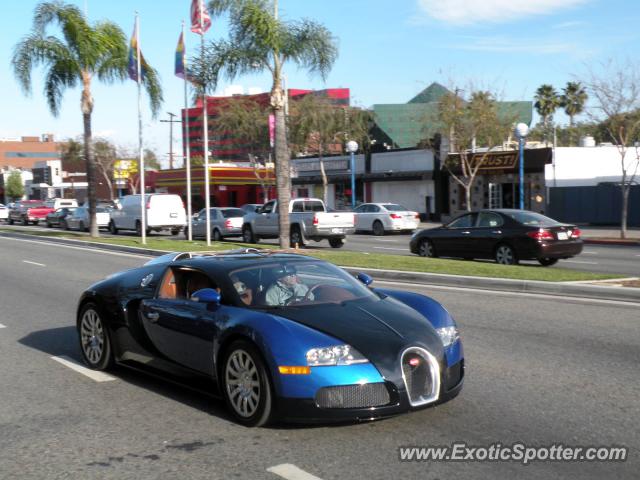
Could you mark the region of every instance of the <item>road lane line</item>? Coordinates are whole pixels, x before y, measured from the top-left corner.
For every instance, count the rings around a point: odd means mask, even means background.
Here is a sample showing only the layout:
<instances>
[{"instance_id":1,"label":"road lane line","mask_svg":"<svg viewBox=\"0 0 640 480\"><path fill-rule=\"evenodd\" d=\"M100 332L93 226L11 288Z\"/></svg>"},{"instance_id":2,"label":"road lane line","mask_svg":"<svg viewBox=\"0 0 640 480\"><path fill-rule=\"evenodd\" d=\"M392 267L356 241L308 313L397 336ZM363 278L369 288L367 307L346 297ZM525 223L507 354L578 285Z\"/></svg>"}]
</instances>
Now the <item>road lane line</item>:
<instances>
[{"instance_id":1,"label":"road lane line","mask_svg":"<svg viewBox=\"0 0 640 480\"><path fill-rule=\"evenodd\" d=\"M281 465L274 466L267 469L268 472L272 473L288 480L321 480L320 478L302 470L296 466L292 464L279 464Z\"/></svg>"},{"instance_id":2,"label":"road lane line","mask_svg":"<svg viewBox=\"0 0 640 480\"><path fill-rule=\"evenodd\" d=\"M599 263L597 262L583 261L567 260L563 260L563 263L570 263L583 264L587 264L596 265Z\"/></svg>"},{"instance_id":3,"label":"road lane line","mask_svg":"<svg viewBox=\"0 0 640 480\"><path fill-rule=\"evenodd\" d=\"M0 236L0 240L7 240L16 241L22 243L30 243L48 246L53 246L57 248L65 248L85 251L90 253L105 254L128 257L139 258L149 260L155 256L113 251L87 246L75 246L44 241L29 240L20 238L13 238ZM168 250L167 253L171 253Z\"/></svg>"},{"instance_id":4,"label":"road lane line","mask_svg":"<svg viewBox=\"0 0 640 480\"><path fill-rule=\"evenodd\" d=\"M589 255L589 254L593 255L597 255L598 253L599 252L591 251L584 251L582 252L581 253L581 254L585 254Z\"/></svg>"},{"instance_id":5,"label":"road lane line","mask_svg":"<svg viewBox=\"0 0 640 480\"><path fill-rule=\"evenodd\" d=\"M25 260L23 260L23 262L29 264L42 267L46 267L46 265L41 263Z\"/></svg>"},{"instance_id":6,"label":"road lane line","mask_svg":"<svg viewBox=\"0 0 640 480\"><path fill-rule=\"evenodd\" d=\"M375 249L391 250L398 251L409 252L409 249L405 248L387 247L372 247Z\"/></svg>"},{"instance_id":7,"label":"road lane line","mask_svg":"<svg viewBox=\"0 0 640 480\"><path fill-rule=\"evenodd\" d=\"M6 326L2 324L0 324L0 329L6 328Z\"/></svg>"},{"instance_id":8,"label":"road lane line","mask_svg":"<svg viewBox=\"0 0 640 480\"><path fill-rule=\"evenodd\" d=\"M104 382L116 380L116 378L103 372L89 369L72 359L66 356L52 356L51 358L57 362L71 369L88 377L97 382Z\"/></svg>"},{"instance_id":9,"label":"road lane line","mask_svg":"<svg viewBox=\"0 0 640 480\"><path fill-rule=\"evenodd\" d=\"M380 242L395 242L398 240L392 239L374 239L375 241Z\"/></svg>"}]
</instances>

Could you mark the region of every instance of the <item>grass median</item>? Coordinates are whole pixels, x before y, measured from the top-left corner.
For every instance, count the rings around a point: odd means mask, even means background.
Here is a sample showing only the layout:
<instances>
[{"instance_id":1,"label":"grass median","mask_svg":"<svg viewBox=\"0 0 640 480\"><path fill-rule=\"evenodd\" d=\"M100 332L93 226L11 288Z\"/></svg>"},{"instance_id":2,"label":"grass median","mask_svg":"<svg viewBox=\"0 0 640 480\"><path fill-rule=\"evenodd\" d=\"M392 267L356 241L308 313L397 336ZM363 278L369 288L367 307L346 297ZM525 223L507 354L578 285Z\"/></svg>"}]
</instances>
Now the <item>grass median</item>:
<instances>
[{"instance_id":1,"label":"grass median","mask_svg":"<svg viewBox=\"0 0 640 480\"><path fill-rule=\"evenodd\" d=\"M579 271L561 268L523 265L513 266L504 266L489 262L424 258L417 256L394 255L340 250L316 250L310 249L298 250L301 253L323 259L341 266L444 274L556 282L601 280L619 278L620 275L605 274ZM40 231L27 228L19 229L0 228L0 231L28 234L39 237L61 238L124 246L167 251L221 251L248 247L268 249L277 248L272 245L253 245L229 241L213 242L209 248L204 241L179 241L151 236L147 237L147 244L142 244L139 237L132 236L91 238L84 234L64 231Z\"/></svg>"}]
</instances>

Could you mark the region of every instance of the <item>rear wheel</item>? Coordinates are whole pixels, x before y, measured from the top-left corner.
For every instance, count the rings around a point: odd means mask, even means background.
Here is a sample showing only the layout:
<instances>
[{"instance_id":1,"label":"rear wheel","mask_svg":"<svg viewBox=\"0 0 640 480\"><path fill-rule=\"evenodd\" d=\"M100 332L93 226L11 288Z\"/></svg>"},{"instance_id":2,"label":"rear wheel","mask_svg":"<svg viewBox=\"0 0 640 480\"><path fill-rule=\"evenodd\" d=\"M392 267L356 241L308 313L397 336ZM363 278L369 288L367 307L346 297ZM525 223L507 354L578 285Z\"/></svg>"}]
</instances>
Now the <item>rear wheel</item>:
<instances>
[{"instance_id":1,"label":"rear wheel","mask_svg":"<svg viewBox=\"0 0 640 480\"><path fill-rule=\"evenodd\" d=\"M98 307L92 303L87 303L82 309L80 313L77 326L79 335L82 356L86 364L91 368L97 370L105 370L112 366L113 362L113 356L109 339L109 334Z\"/></svg>"},{"instance_id":2,"label":"rear wheel","mask_svg":"<svg viewBox=\"0 0 640 480\"><path fill-rule=\"evenodd\" d=\"M81 221L79 224L79 230L82 231L86 231L89 229L86 229L84 222Z\"/></svg>"},{"instance_id":3,"label":"rear wheel","mask_svg":"<svg viewBox=\"0 0 640 480\"><path fill-rule=\"evenodd\" d=\"M495 259L498 264L507 265L514 265L518 263L517 257L515 251L511 246L504 244L500 244L496 249L495 255Z\"/></svg>"},{"instance_id":4,"label":"rear wheel","mask_svg":"<svg viewBox=\"0 0 640 480\"><path fill-rule=\"evenodd\" d=\"M8 224L11 225L15 224L14 223L14 220L11 218L8 219Z\"/></svg>"},{"instance_id":5,"label":"rear wheel","mask_svg":"<svg viewBox=\"0 0 640 480\"><path fill-rule=\"evenodd\" d=\"M24 226L28 226L29 223L27 218L25 217L23 217L22 220L22 225Z\"/></svg>"},{"instance_id":6,"label":"rear wheel","mask_svg":"<svg viewBox=\"0 0 640 480\"><path fill-rule=\"evenodd\" d=\"M419 245L418 252L420 256L433 258L437 257L434 246L432 241L428 239L423 239Z\"/></svg>"},{"instance_id":7,"label":"rear wheel","mask_svg":"<svg viewBox=\"0 0 640 480\"><path fill-rule=\"evenodd\" d=\"M62 229L65 230L69 230L69 228L68 224L66 220L62 220L60 224Z\"/></svg>"},{"instance_id":8,"label":"rear wheel","mask_svg":"<svg viewBox=\"0 0 640 480\"><path fill-rule=\"evenodd\" d=\"M136 221L135 229L136 233L137 236L141 237L142 235L142 230L141 223L140 221ZM147 236L150 234L151 231L148 227L145 232Z\"/></svg>"},{"instance_id":9,"label":"rear wheel","mask_svg":"<svg viewBox=\"0 0 640 480\"><path fill-rule=\"evenodd\" d=\"M186 227L184 229L184 234L185 238L189 239L189 229L190 228Z\"/></svg>"},{"instance_id":10,"label":"rear wheel","mask_svg":"<svg viewBox=\"0 0 640 480\"><path fill-rule=\"evenodd\" d=\"M377 236L383 236L385 233L384 227L382 223L378 220L377 220L373 223L372 230L374 235Z\"/></svg>"},{"instance_id":11,"label":"rear wheel","mask_svg":"<svg viewBox=\"0 0 640 480\"><path fill-rule=\"evenodd\" d=\"M111 220L109 224L109 230L112 235L116 235L118 234L118 230L113 220Z\"/></svg>"},{"instance_id":12,"label":"rear wheel","mask_svg":"<svg viewBox=\"0 0 640 480\"><path fill-rule=\"evenodd\" d=\"M223 240L223 238L220 231L216 228L214 228L212 235L213 240L217 242L219 242Z\"/></svg>"},{"instance_id":13,"label":"rear wheel","mask_svg":"<svg viewBox=\"0 0 640 480\"><path fill-rule=\"evenodd\" d=\"M273 396L271 382L261 355L254 345L244 340L235 342L230 346L223 362L222 377L222 388L226 403L237 422L246 426L253 427L264 426L271 420L273 413Z\"/></svg>"},{"instance_id":14,"label":"rear wheel","mask_svg":"<svg viewBox=\"0 0 640 480\"><path fill-rule=\"evenodd\" d=\"M173 236L177 236L179 234L180 230L178 229L172 229L171 231L171 235Z\"/></svg>"},{"instance_id":15,"label":"rear wheel","mask_svg":"<svg viewBox=\"0 0 640 480\"><path fill-rule=\"evenodd\" d=\"M539 258L538 261L542 266L551 266L557 263L559 259L555 258L550 258L546 257L544 258Z\"/></svg>"},{"instance_id":16,"label":"rear wheel","mask_svg":"<svg viewBox=\"0 0 640 480\"><path fill-rule=\"evenodd\" d=\"M341 238L330 238L329 241L330 246L333 248L340 248L344 246L345 244L345 239Z\"/></svg>"}]
</instances>

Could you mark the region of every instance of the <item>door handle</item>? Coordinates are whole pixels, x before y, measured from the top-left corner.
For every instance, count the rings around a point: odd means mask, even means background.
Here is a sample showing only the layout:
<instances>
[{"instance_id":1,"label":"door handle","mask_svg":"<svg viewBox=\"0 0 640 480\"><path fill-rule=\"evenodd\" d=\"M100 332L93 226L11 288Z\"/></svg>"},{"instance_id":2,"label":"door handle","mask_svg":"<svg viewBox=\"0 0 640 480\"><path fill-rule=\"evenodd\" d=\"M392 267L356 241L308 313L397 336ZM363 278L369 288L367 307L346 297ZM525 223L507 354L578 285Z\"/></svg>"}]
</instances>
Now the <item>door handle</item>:
<instances>
[{"instance_id":1,"label":"door handle","mask_svg":"<svg viewBox=\"0 0 640 480\"><path fill-rule=\"evenodd\" d=\"M500 234L503 232L500 230L494 230L490 233L496 234Z\"/></svg>"},{"instance_id":2,"label":"door handle","mask_svg":"<svg viewBox=\"0 0 640 480\"><path fill-rule=\"evenodd\" d=\"M160 315L156 312L148 312L146 315L146 316L152 323L156 323L158 320Z\"/></svg>"},{"instance_id":3,"label":"door handle","mask_svg":"<svg viewBox=\"0 0 640 480\"><path fill-rule=\"evenodd\" d=\"M468 231L462 231L459 233L466 235L470 234L472 232Z\"/></svg>"}]
</instances>

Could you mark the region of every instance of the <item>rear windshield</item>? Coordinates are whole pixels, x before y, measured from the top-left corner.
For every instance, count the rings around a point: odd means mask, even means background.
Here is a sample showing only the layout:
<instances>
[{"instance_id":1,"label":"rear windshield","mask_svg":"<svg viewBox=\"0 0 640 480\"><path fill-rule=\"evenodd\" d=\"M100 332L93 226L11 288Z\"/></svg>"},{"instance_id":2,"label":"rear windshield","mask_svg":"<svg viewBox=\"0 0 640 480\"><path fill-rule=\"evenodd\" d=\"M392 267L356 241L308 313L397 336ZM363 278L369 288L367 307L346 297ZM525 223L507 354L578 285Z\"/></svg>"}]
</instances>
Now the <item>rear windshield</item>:
<instances>
[{"instance_id":1,"label":"rear windshield","mask_svg":"<svg viewBox=\"0 0 640 480\"><path fill-rule=\"evenodd\" d=\"M409 210L405 207L401 205L393 204L385 204L384 207L389 211L407 211Z\"/></svg>"},{"instance_id":2,"label":"rear windshield","mask_svg":"<svg viewBox=\"0 0 640 480\"><path fill-rule=\"evenodd\" d=\"M244 216L246 212L240 209L233 208L235 209L227 209L221 210L222 216L225 218L239 217L243 217Z\"/></svg>"},{"instance_id":3,"label":"rear windshield","mask_svg":"<svg viewBox=\"0 0 640 480\"><path fill-rule=\"evenodd\" d=\"M109 211L105 208L101 207L97 207L96 210L97 213L106 213Z\"/></svg>"},{"instance_id":4,"label":"rear windshield","mask_svg":"<svg viewBox=\"0 0 640 480\"><path fill-rule=\"evenodd\" d=\"M531 212L509 212L505 214L510 217L519 223L529 226L554 226L560 224L557 221L543 215L537 213Z\"/></svg>"}]
</instances>

